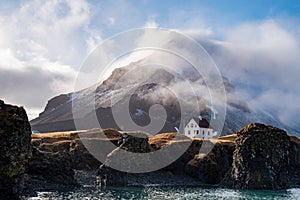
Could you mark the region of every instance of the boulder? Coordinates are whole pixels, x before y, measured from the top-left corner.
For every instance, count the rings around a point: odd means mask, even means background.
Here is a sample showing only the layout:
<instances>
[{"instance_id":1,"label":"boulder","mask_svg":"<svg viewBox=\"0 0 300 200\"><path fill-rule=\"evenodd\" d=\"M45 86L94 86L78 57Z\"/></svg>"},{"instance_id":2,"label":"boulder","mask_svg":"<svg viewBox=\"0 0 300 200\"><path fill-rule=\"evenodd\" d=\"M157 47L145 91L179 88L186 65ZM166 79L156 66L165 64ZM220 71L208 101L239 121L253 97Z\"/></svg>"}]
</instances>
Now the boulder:
<instances>
[{"instance_id":1,"label":"boulder","mask_svg":"<svg viewBox=\"0 0 300 200\"><path fill-rule=\"evenodd\" d=\"M6 105L1 99L0 101L0 199L10 199L17 198L24 188L25 172L27 165L29 159L31 155L31 128L25 110L21 107L14 106L10 105Z\"/></svg>"},{"instance_id":2,"label":"boulder","mask_svg":"<svg viewBox=\"0 0 300 200\"><path fill-rule=\"evenodd\" d=\"M288 185L288 173L290 161L289 157L290 155L290 146L291 144L290 139L286 132L275 127L269 126L262 124L256 123L249 125L237 132L236 147L233 156L233 160L231 176L233 180L233 187L241 189L277 189L286 188Z\"/></svg>"}]
</instances>

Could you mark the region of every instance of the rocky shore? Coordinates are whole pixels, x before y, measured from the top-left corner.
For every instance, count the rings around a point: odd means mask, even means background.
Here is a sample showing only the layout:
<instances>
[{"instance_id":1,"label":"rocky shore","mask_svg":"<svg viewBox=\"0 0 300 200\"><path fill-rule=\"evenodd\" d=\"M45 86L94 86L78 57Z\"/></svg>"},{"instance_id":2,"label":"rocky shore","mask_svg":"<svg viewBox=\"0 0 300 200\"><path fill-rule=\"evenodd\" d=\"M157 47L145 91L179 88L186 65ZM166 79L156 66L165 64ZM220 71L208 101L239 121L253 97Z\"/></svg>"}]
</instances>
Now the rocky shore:
<instances>
[{"instance_id":1,"label":"rocky shore","mask_svg":"<svg viewBox=\"0 0 300 200\"><path fill-rule=\"evenodd\" d=\"M29 179L28 190L50 189L56 186L61 188L82 185L95 185L100 178L101 185L114 186L172 185L196 185L201 186L205 185L243 189L281 189L291 187L300 187L299 169L300 165L300 142L298 138L287 135L283 130L261 124L250 124L235 134L222 137L218 139L204 140L215 146L208 154L198 154L204 139L190 139L180 134L180 139L174 140L177 133L168 133L147 137L138 137L140 133L126 133L126 143L122 144L124 133L111 129L100 130L96 129L78 132L67 132L43 134L33 134L32 139L33 157L29 163ZM121 149L133 152L152 152L175 143L184 143L188 141L192 143L182 156L170 165L154 172L140 174L121 172L111 168L108 163L117 162L124 166L136 162L132 159L125 162L122 158ZM105 162L101 163L90 154L81 142L83 138L88 139L92 142L96 142L98 146L104 146L111 142L120 147L106 152L107 157ZM108 138L95 139L99 133L104 133Z\"/></svg>"},{"instance_id":2,"label":"rocky shore","mask_svg":"<svg viewBox=\"0 0 300 200\"><path fill-rule=\"evenodd\" d=\"M85 185L128 186L155 185L206 185L242 189L281 189L300 186L300 141L297 137L289 135L284 131L274 127L256 123L248 125L235 134L209 140L189 138L177 133L167 133L150 136L141 132L125 133L112 129L95 129L80 131L61 132L42 134L31 134L30 126L24 109L19 107L6 105L0 101L0 149L1 153L0 166L0 194L16 198L22 192L28 193L53 189L62 189L78 187ZM150 162L148 154L171 146L182 146L189 144L187 150L173 163L157 171L139 174L118 171L110 167L115 163L119 163L125 167L137 167L139 161L135 158L124 160L121 152L128 151L135 153L143 153L142 161L146 163ZM102 163L92 156L82 143L98 147L97 151L102 151L104 163ZM203 144L213 148L207 153L203 153ZM170 151L165 151L166 156L172 156ZM115 145L113 149L111 143Z\"/></svg>"}]
</instances>

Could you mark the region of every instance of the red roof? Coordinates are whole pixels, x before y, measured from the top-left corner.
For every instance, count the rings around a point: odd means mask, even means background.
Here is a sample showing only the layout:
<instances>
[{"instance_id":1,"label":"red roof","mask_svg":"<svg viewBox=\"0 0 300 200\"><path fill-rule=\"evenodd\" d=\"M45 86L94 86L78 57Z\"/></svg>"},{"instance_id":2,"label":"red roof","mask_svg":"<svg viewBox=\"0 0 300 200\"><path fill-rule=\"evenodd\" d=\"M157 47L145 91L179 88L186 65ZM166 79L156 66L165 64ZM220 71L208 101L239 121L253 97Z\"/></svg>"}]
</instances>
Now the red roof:
<instances>
[{"instance_id":1,"label":"red roof","mask_svg":"<svg viewBox=\"0 0 300 200\"><path fill-rule=\"evenodd\" d=\"M201 121L199 118L198 118L193 118L199 126L199 127L204 128L209 128L209 122L205 119L203 117Z\"/></svg>"}]
</instances>

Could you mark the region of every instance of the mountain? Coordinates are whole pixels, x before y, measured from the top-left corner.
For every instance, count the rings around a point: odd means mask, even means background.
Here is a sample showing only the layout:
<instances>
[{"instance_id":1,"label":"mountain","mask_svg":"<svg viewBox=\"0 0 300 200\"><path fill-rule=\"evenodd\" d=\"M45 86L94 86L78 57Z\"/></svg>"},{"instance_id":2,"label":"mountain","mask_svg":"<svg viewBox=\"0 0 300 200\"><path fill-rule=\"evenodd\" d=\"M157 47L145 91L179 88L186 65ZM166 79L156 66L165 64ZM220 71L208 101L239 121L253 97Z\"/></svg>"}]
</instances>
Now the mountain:
<instances>
[{"instance_id":1,"label":"mountain","mask_svg":"<svg viewBox=\"0 0 300 200\"><path fill-rule=\"evenodd\" d=\"M175 132L175 127L179 127L181 121L187 121L191 117L197 116L199 112L195 110L195 106L199 106L201 115L209 120L214 114L214 108L209 105L207 98L208 93L204 79L192 69L182 71L182 73L188 80L193 87L200 87L201 89L197 95L197 102L189 88L183 88L181 84L185 79L163 68L143 65L143 60L131 63L124 67L114 69L109 77L101 83L92 86L83 90L72 93L59 95L49 100L43 112L35 119L31 121L32 129L45 132L75 130L73 116L79 117L85 119L84 129L95 128L90 122L94 114L87 109L90 105L95 106L96 114L99 122L102 128L110 128L121 129L115 121L113 114L113 109L117 114L119 109L126 104L126 98L129 98L129 111L131 119L139 126L145 126L151 122L149 115L149 110L152 105L159 104L165 108L167 116L166 121L163 127L159 132ZM298 135L297 127L290 127L282 123L274 116L266 111L250 108L244 100L235 93L235 88L226 77L222 77L227 95L227 110L225 122L222 134L225 135L235 132L250 123L256 122L273 125L293 134ZM157 121L163 120L160 115L155 117ZM181 113L181 105L185 108L184 113ZM72 109L72 104L76 106L76 109Z\"/></svg>"}]
</instances>

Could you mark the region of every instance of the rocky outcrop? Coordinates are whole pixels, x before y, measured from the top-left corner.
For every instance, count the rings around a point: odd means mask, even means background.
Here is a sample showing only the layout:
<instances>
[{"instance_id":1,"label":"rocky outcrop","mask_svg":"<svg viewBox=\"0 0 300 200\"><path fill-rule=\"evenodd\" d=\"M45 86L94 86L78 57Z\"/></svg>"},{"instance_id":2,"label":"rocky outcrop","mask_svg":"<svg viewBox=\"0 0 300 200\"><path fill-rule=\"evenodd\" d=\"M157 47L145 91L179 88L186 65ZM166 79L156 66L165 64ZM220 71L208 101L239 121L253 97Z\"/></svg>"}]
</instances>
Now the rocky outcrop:
<instances>
[{"instance_id":1,"label":"rocky outcrop","mask_svg":"<svg viewBox=\"0 0 300 200\"><path fill-rule=\"evenodd\" d=\"M115 186L125 186L130 182L128 177L139 177L143 179L142 183L147 183L151 177L159 175L164 180L164 175L171 181L178 177L182 180L191 180L183 178L191 176L196 180L195 184L219 184L241 189L279 189L291 186L300 187L300 139L293 136L288 136L286 132L277 128L261 124L250 124L233 135L222 137L217 140L191 139L176 133L168 133L151 136L141 132L122 133L113 129L95 129L84 131L79 131L31 135L31 130L24 108L8 105L0 100L0 199L7 198L12 199L17 197L23 189L25 183L28 191L34 191L38 189L51 189L76 186L77 182L75 175L77 171L89 171L98 170L96 182L100 185ZM191 144L180 158L168 166L156 172L137 175L126 173L133 168L139 170L140 162L150 164L149 153L176 144L178 148L186 144ZM103 164L93 157L83 144L85 141L101 150L106 159ZM205 142L214 146L212 151L207 154L198 153ZM105 148L108 143L114 144L118 147L114 149ZM117 165L126 172L119 171L111 167ZM123 155L128 152L133 153L131 158ZM167 150L163 152L171 156L172 152ZM100 133L107 136L98 138ZM184 184L184 181L179 183Z\"/></svg>"},{"instance_id":2,"label":"rocky outcrop","mask_svg":"<svg viewBox=\"0 0 300 200\"><path fill-rule=\"evenodd\" d=\"M4 104L4 102L0 100L0 199L12 199L17 197L24 188L24 183L25 171L27 166L28 160L31 155L31 129L25 110L21 107L13 106Z\"/></svg>"},{"instance_id":3,"label":"rocky outcrop","mask_svg":"<svg viewBox=\"0 0 300 200\"><path fill-rule=\"evenodd\" d=\"M97 129L93 129L86 131L80 131L62 132L42 134L33 134L32 136L33 156L29 163L28 172L27 191L33 191L41 189L66 188L72 187L77 185L77 182L83 182L80 180L76 180L77 176L77 173L90 171L98 169L101 162L95 158L93 156L83 145L83 141L88 142L94 146L103 147L99 149L104 151L106 145L111 142L117 145L118 141L119 132L113 129L107 129L103 130ZM107 149L107 153L103 152L104 156L114 149ZM99 134L107 136L104 138L99 138Z\"/></svg>"},{"instance_id":4,"label":"rocky outcrop","mask_svg":"<svg viewBox=\"0 0 300 200\"><path fill-rule=\"evenodd\" d=\"M277 128L256 123L258 124L251 124L237 132L236 147L233 156L232 172L231 175L233 179L233 185L235 188L248 189L275 189L286 188L288 185L288 173L290 165L290 158L291 154L290 150L291 142L286 132Z\"/></svg>"},{"instance_id":5,"label":"rocky outcrop","mask_svg":"<svg viewBox=\"0 0 300 200\"><path fill-rule=\"evenodd\" d=\"M186 174L186 167L187 163L195 157L195 155L199 154L200 149L203 143L203 140L201 139L196 139L192 141L191 142L189 138L187 142L190 144L187 150L175 161L168 166L163 169L165 171L170 172L173 174ZM165 147L160 145L161 141L160 140L164 141L163 140L171 136L171 135L175 135L175 133L171 134L167 134L165 137L164 134L161 134L157 136L154 136L154 138L158 138L157 142L151 144L156 146L156 149L159 149ZM187 139L185 135L182 139L182 141L178 142L179 143L185 143L183 142ZM168 145L172 144L171 139L172 138L169 138L170 142ZM172 152L171 151L170 156L172 156Z\"/></svg>"},{"instance_id":6,"label":"rocky outcrop","mask_svg":"<svg viewBox=\"0 0 300 200\"><path fill-rule=\"evenodd\" d=\"M101 151L103 156L100 160L105 160L106 156L113 150L110 144L112 143L117 146L119 138L121 134L120 132L114 129L103 129L105 130L97 129L92 129L87 131L74 135L71 140L70 146L70 151L72 159L73 167L76 170L94 170L98 169L99 165L102 164L99 160L94 157L86 148L83 143L83 142L87 143L94 148L99 148L94 151Z\"/></svg>"},{"instance_id":7,"label":"rocky outcrop","mask_svg":"<svg viewBox=\"0 0 300 200\"><path fill-rule=\"evenodd\" d=\"M287 135L284 131L274 127L261 124L250 124L241 130L236 134L222 137L217 140L213 139L209 140L195 139L190 143L184 135L175 141L174 140L176 133L159 134L154 136L149 137L148 142L149 151L155 151L171 145L189 143L190 145L183 155L173 163L159 171L160 174L179 176L177 175L191 176L198 180L201 184L211 184L224 186L232 188L249 189L277 189L286 188L292 184L299 187L300 142L298 138ZM124 160L121 149L129 150L132 152L138 152L145 148L141 148L147 141L141 139L137 142L138 133L136 136L122 144L108 155L107 160L99 169L99 181L105 180L107 185L127 185L128 181L127 178L133 175L110 168L110 164L114 162L119 164L123 170L137 162L135 157ZM208 154L200 154L204 141L206 145L210 144L215 146ZM143 157L145 163L149 162L145 153ZM146 173L142 178L148 177ZM164 151L167 154L172 152ZM124 140L124 136L119 142Z\"/></svg>"},{"instance_id":8,"label":"rocky outcrop","mask_svg":"<svg viewBox=\"0 0 300 200\"><path fill-rule=\"evenodd\" d=\"M72 163L72 158L70 152L70 141L61 141L54 145L56 146L51 148L51 144L41 141L40 145L33 145L33 157L30 161L28 170L29 178L27 187L31 188L34 190L44 189L55 188L59 185L60 188L73 186L77 184L74 178L74 169Z\"/></svg>"},{"instance_id":9,"label":"rocky outcrop","mask_svg":"<svg viewBox=\"0 0 300 200\"><path fill-rule=\"evenodd\" d=\"M126 171L127 168L139 170L139 162L142 162L141 166L151 165L147 152L165 149L164 154L171 157L174 152L164 147L176 146L178 148L188 145L190 145L184 153L176 161L165 167L157 172L147 173L139 176L143 178L147 177L156 176L156 174L165 174L171 181L170 176L174 178L173 182L178 182L175 177L183 177L192 176L197 180L197 184L218 184L230 168L232 161L232 153L234 149L234 144L232 141L228 141L216 144L212 151L207 155L198 154L203 144L203 139L194 139L193 141L185 136L174 133L159 134L148 138L141 133L125 133L120 137L119 142L120 146L111 152L108 156L106 162L101 165L98 171L98 178L97 180L99 185L119 186L123 186L136 181L128 180L128 178L135 177L131 173L121 172L109 166L118 166L119 169ZM141 153L146 153L141 156L137 154L130 157L123 155L127 151ZM213 143L207 140L204 145L210 146L208 144L214 145ZM151 183L154 180L147 180Z\"/></svg>"},{"instance_id":10,"label":"rocky outcrop","mask_svg":"<svg viewBox=\"0 0 300 200\"><path fill-rule=\"evenodd\" d=\"M225 186L232 188L267 189L285 188L293 182L295 187L299 187L300 179L300 140L295 137L289 136L283 131L274 127L258 124L251 124L235 134L214 139L205 140L201 139L191 139L181 134L175 133L167 133L150 136L142 132L123 133L112 129L94 129L83 131L66 132L43 134L34 134L32 142L33 148L33 157L30 162L29 173L30 182L37 186L52 188L75 185L75 181L84 184L87 179L91 185L95 182L99 185L114 186L149 184L161 184L196 185L211 184ZM158 171L140 174L136 174L139 170L144 172L146 167L159 165L162 160L153 160L148 156L155 151L162 150L164 158L172 157L174 153L172 148L184 153L174 162ZM95 148L96 152L102 151L103 163L93 157L82 143L86 143ZM204 154L206 147L210 147L214 145L211 152ZM182 152L179 148L185 148ZM79 182L77 177L81 178ZM115 146L110 145L112 142Z\"/></svg>"},{"instance_id":11,"label":"rocky outcrop","mask_svg":"<svg viewBox=\"0 0 300 200\"><path fill-rule=\"evenodd\" d=\"M290 136L291 142L290 149L290 153L289 157L290 161L289 166L289 172L288 170L289 177L290 187L295 187L299 188L300 186L300 139L294 136Z\"/></svg>"},{"instance_id":12,"label":"rocky outcrop","mask_svg":"<svg viewBox=\"0 0 300 200\"><path fill-rule=\"evenodd\" d=\"M229 146L225 146L225 145L220 143L216 143L212 150L207 154L196 154L194 158L187 163L186 168L186 173L196 178L202 182L202 183L209 184L219 184L226 174L230 168L232 161L231 157L233 149Z\"/></svg>"},{"instance_id":13,"label":"rocky outcrop","mask_svg":"<svg viewBox=\"0 0 300 200\"><path fill-rule=\"evenodd\" d=\"M71 188L78 185L77 183L83 183L89 180L89 184L93 184L95 179L91 180L90 176L96 176L96 171L102 163L94 157L84 145L83 142L86 142L101 150L105 160L106 156L114 149L110 149L108 144L112 143L116 145L118 144L118 140L121 133L113 129L90 129L92 130L80 131L58 132L54 133L36 134L32 134L32 142L33 154L30 160L28 170L28 179L26 183L26 192L30 192L38 190L61 188Z\"/></svg>"},{"instance_id":14,"label":"rocky outcrop","mask_svg":"<svg viewBox=\"0 0 300 200\"><path fill-rule=\"evenodd\" d=\"M97 175L97 185L114 186L126 186L128 183L127 176L127 172L131 169L135 169L138 171L142 165L140 165L141 159L143 163L147 162L147 153L143 157L139 154L129 154L126 152L139 153L145 153L150 152L151 148L148 141L148 135L144 133L140 132L131 132L127 133L123 133L120 137L119 135L118 146L120 146L107 155L106 161L100 166ZM122 171L116 169L116 165L120 169L122 169Z\"/></svg>"}]
</instances>

